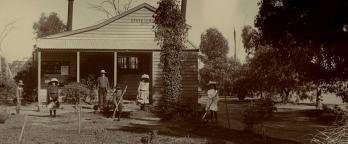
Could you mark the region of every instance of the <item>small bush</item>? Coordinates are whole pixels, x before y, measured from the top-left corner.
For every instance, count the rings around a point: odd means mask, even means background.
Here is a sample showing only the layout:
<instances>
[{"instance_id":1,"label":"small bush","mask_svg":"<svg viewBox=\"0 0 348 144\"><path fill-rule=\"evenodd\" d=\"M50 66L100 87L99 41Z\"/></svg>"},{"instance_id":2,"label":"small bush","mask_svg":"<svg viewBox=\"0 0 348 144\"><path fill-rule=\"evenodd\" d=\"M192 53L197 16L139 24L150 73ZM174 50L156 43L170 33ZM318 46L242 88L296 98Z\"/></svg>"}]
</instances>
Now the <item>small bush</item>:
<instances>
[{"instance_id":1,"label":"small bush","mask_svg":"<svg viewBox=\"0 0 348 144\"><path fill-rule=\"evenodd\" d=\"M89 95L89 90L86 85L80 83L72 82L74 83L69 83L69 84L64 86L62 90L62 93L65 97L64 101L71 104L78 104L80 99L86 99Z\"/></svg>"},{"instance_id":2,"label":"small bush","mask_svg":"<svg viewBox=\"0 0 348 144\"><path fill-rule=\"evenodd\" d=\"M256 124L262 124L263 122L271 117L272 117L274 111L276 111L275 103L270 99L268 97L267 99L263 99L255 102L251 102L251 103L247 109L243 112L243 122L245 125L245 130L247 131L251 131Z\"/></svg>"},{"instance_id":3,"label":"small bush","mask_svg":"<svg viewBox=\"0 0 348 144\"><path fill-rule=\"evenodd\" d=\"M0 104L8 104L13 102L8 100L10 100L14 98L15 98L16 94L15 96L16 88L16 83L12 80L6 77L2 76L0 76Z\"/></svg>"}]
</instances>

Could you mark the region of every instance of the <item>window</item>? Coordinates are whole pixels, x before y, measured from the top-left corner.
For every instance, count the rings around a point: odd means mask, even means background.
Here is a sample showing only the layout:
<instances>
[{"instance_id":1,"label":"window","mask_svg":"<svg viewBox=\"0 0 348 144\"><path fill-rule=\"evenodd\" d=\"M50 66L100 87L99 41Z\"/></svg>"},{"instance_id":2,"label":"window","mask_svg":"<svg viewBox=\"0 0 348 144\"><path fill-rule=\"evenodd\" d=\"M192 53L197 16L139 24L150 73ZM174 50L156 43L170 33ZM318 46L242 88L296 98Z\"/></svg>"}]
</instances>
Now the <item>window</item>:
<instances>
[{"instance_id":1,"label":"window","mask_svg":"<svg viewBox=\"0 0 348 144\"><path fill-rule=\"evenodd\" d=\"M129 56L119 56L118 59L118 68L122 69L137 70L138 68L139 63L138 58L139 57Z\"/></svg>"},{"instance_id":2,"label":"window","mask_svg":"<svg viewBox=\"0 0 348 144\"><path fill-rule=\"evenodd\" d=\"M66 67L67 66L69 67L70 66L69 62L61 61L43 61L42 64L42 70L43 74L61 74L61 70L62 66Z\"/></svg>"}]
</instances>

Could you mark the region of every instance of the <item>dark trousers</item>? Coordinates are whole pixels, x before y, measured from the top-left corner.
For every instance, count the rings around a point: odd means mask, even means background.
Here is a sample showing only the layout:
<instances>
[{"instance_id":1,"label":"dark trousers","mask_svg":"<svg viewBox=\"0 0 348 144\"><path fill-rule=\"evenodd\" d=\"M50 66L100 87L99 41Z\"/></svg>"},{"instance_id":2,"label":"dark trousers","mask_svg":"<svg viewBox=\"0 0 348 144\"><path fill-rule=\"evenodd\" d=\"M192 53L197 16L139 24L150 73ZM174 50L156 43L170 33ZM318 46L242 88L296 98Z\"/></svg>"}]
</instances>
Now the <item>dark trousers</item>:
<instances>
[{"instance_id":1,"label":"dark trousers","mask_svg":"<svg viewBox=\"0 0 348 144\"><path fill-rule=\"evenodd\" d=\"M105 88L99 88L98 91L98 101L99 107L104 107L106 103L106 101L107 89Z\"/></svg>"}]
</instances>

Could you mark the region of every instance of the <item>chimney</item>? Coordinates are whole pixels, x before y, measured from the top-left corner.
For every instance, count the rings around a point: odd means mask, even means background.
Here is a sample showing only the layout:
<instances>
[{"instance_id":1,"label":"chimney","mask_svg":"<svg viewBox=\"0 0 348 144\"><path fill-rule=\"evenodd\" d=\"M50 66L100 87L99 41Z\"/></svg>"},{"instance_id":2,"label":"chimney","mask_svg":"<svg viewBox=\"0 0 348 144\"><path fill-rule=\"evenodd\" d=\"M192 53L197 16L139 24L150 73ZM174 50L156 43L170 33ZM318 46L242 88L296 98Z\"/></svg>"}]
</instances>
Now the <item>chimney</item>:
<instances>
[{"instance_id":1,"label":"chimney","mask_svg":"<svg viewBox=\"0 0 348 144\"><path fill-rule=\"evenodd\" d=\"M181 10L184 20L186 20L186 12L187 0L182 0L181 5Z\"/></svg>"},{"instance_id":2,"label":"chimney","mask_svg":"<svg viewBox=\"0 0 348 144\"><path fill-rule=\"evenodd\" d=\"M68 12L67 27L67 31L71 31L72 30L72 26L73 12L73 4L74 0L68 0Z\"/></svg>"}]
</instances>

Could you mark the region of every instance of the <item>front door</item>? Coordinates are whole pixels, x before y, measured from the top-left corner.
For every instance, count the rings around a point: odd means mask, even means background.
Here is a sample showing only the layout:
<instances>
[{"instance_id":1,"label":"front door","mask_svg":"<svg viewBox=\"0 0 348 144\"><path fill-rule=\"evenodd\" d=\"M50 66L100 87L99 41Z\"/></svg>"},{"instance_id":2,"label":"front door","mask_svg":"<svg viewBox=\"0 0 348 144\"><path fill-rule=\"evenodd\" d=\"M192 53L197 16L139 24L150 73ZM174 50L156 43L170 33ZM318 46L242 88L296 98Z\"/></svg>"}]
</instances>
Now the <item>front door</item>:
<instances>
[{"instance_id":1,"label":"front door","mask_svg":"<svg viewBox=\"0 0 348 144\"><path fill-rule=\"evenodd\" d=\"M137 95L137 89L139 84L140 78L142 74L147 74L151 76L152 62L152 54L143 52L144 53L138 53L126 52L124 53L118 53L117 62L117 82L123 86L127 85L127 91L125 94L124 98L130 100L135 100Z\"/></svg>"}]
</instances>

